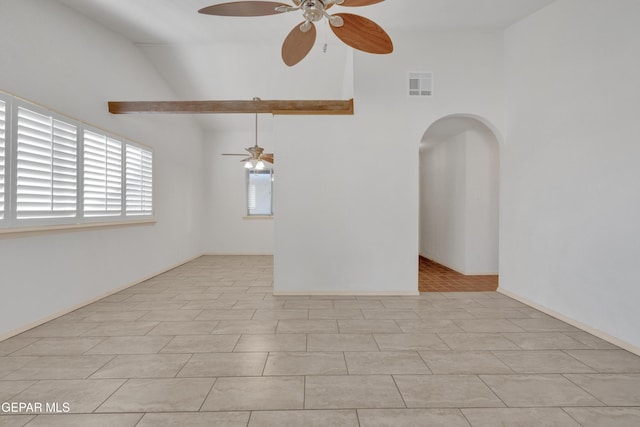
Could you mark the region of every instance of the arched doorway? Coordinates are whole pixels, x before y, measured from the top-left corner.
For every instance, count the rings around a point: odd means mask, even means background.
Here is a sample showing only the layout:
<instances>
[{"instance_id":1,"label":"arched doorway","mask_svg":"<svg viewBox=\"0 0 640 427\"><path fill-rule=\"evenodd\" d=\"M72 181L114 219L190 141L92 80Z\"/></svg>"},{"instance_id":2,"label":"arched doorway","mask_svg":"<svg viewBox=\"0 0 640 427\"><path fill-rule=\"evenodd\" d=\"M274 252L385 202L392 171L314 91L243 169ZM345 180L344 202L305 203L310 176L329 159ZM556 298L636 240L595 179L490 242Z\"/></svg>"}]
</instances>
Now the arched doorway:
<instances>
[{"instance_id":1,"label":"arched doorway","mask_svg":"<svg viewBox=\"0 0 640 427\"><path fill-rule=\"evenodd\" d=\"M456 291L491 290L497 288L499 232L498 228L499 206L499 154L500 139L493 126L485 120L477 116L460 114L443 117L428 127L420 143L420 248L421 264L420 285L421 291Z\"/></svg>"}]
</instances>

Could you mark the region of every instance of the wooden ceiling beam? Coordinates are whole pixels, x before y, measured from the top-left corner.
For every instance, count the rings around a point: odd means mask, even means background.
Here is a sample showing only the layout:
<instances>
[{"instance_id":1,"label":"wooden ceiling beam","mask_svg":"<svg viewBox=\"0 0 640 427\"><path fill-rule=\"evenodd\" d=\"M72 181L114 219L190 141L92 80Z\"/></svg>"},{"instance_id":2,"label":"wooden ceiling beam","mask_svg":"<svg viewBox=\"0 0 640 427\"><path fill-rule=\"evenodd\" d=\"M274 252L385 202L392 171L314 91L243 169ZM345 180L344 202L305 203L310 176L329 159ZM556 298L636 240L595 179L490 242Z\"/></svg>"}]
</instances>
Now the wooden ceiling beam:
<instances>
[{"instance_id":1,"label":"wooden ceiling beam","mask_svg":"<svg viewBox=\"0 0 640 427\"><path fill-rule=\"evenodd\" d=\"M149 113L180 114L224 114L233 113L237 114L250 113L270 113L276 115L354 115L354 100L252 100L248 101L240 100L214 101L141 101L120 102L110 101L108 105L110 114L118 114Z\"/></svg>"}]
</instances>

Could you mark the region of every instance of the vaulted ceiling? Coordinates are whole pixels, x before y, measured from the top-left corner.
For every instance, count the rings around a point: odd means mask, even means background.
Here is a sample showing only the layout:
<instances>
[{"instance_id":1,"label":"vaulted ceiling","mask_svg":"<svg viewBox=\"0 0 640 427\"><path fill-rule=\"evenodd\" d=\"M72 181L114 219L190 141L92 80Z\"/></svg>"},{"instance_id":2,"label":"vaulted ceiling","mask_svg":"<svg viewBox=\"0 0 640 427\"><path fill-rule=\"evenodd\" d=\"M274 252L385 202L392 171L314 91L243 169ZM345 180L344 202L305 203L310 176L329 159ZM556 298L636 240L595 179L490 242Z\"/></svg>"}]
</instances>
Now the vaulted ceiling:
<instances>
[{"instance_id":1,"label":"vaulted ceiling","mask_svg":"<svg viewBox=\"0 0 640 427\"><path fill-rule=\"evenodd\" d=\"M325 25L319 25L316 45L308 57L292 69L283 64L280 55L280 45L291 29L303 20L298 12L274 16L243 18L211 16L196 13L200 8L231 0L58 0L102 25L119 33L140 47L173 89L178 99L252 99L255 95L265 99L345 99L345 73L349 73L348 50ZM380 24L392 37L398 32L496 30L504 28L547 5L555 0L388 0L371 6L355 8L334 7L347 12L363 15ZM216 117L200 121L207 129L233 128L235 123L244 123L244 119L228 116L223 119Z\"/></svg>"},{"instance_id":2,"label":"vaulted ceiling","mask_svg":"<svg viewBox=\"0 0 640 427\"><path fill-rule=\"evenodd\" d=\"M209 5L227 2L233 0L61 0L62 2L110 28L121 33L136 43L151 44L211 43L231 40L252 43L262 40L281 41L295 24L301 20L299 15L293 14L254 18L248 20L229 18L220 18L197 14L197 10ZM388 30L443 30L492 29L503 28L551 3L554 0L387 0L378 4L361 8L358 12L378 22Z\"/></svg>"}]
</instances>

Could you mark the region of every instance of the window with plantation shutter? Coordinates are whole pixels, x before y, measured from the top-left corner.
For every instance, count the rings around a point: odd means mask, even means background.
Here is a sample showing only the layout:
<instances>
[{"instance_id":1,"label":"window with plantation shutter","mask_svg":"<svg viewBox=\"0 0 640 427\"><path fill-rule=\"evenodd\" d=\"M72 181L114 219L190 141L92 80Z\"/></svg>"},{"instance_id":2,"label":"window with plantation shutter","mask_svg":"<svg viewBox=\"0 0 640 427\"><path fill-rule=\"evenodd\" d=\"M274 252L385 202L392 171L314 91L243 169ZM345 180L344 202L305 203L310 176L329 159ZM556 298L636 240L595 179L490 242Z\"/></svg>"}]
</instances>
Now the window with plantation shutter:
<instances>
[{"instance_id":1,"label":"window with plantation shutter","mask_svg":"<svg viewBox=\"0 0 640 427\"><path fill-rule=\"evenodd\" d=\"M257 170L247 171L247 210L248 216L273 216L273 183L274 173L273 169L266 169L264 170Z\"/></svg>"},{"instance_id":2,"label":"window with plantation shutter","mask_svg":"<svg viewBox=\"0 0 640 427\"><path fill-rule=\"evenodd\" d=\"M6 149L7 117L7 105L4 100L0 99L0 220L5 220L5 178L6 171L5 163L6 165L5 156Z\"/></svg>"},{"instance_id":3,"label":"window with plantation shutter","mask_svg":"<svg viewBox=\"0 0 640 427\"><path fill-rule=\"evenodd\" d=\"M83 201L84 217L111 216L120 216L122 211L122 142L85 129L83 148L84 176Z\"/></svg>"},{"instance_id":4,"label":"window with plantation shutter","mask_svg":"<svg viewBox=\"0 0 640 427\"><path fill-rule=\"evenodd\" d=\"M151 151L134 145L126 144L126 151L125 160L126 168L125 172L126 180L125 186L126 202L126 216L147 215L153 215L153 183L152 168L153 156Z\"/></svg>"},{"instance_id":5,"label":"window with plantation shutter","mask_svg":"<svg viewBox=\"0 0 640 427\"><path fill-rule=\"evenodd\" d=\"M147 223L153 221L153 150L139 144L51 110L0 91L0 237L5 234L31 232L53 228L60 229L87 228L105 224L118 225Z\"/></svg>"},{"instance_id":6,"label":"window with plantation shutter","mask_svg":"<svg viewBox=\"0 0 640 427\"><path fill-rule=\"evenodd\" d=\"M23 107L18 107L16 125L17 129L16 154L15 210L17 220L28 219L67 218L76 216L77 196L77 127L48 115L42 114Z\"/></svg>"}]
</instances>

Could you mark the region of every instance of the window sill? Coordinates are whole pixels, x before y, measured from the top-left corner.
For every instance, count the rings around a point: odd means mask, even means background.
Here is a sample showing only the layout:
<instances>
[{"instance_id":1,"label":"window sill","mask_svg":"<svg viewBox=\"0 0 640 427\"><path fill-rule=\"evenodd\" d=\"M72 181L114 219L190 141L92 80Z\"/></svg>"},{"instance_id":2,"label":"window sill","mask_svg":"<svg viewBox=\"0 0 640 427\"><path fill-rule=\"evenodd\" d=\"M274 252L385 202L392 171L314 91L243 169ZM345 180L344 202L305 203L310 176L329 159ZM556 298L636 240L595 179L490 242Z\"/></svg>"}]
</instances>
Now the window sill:
<instances>
[{"instance_id":1,"label":"window sill","mask_svg":"<svg viewBox=\"0 0 640 427\"><path fill-rule=\"evenodd\" d=\"M246 220L271 220L275 217L272 215L255 215L253 216L244 216L243 219Z\"/></svg>"},{"instance_id":2,"label":"window sill","mask_svg":"<svg viewBox=\"0 0 640 427\"><path fill-rule=\"evenodd\" d=\"M3 238L39 235L63 232L96 229L102 229L144 225L152 225L156 223L156 220L152 218L146 218L146 219L122 221L104 222L73 224L69 224L46 226L42 226L7 228L0 228L0 239Z\"/></svg>"}]
</instances>

